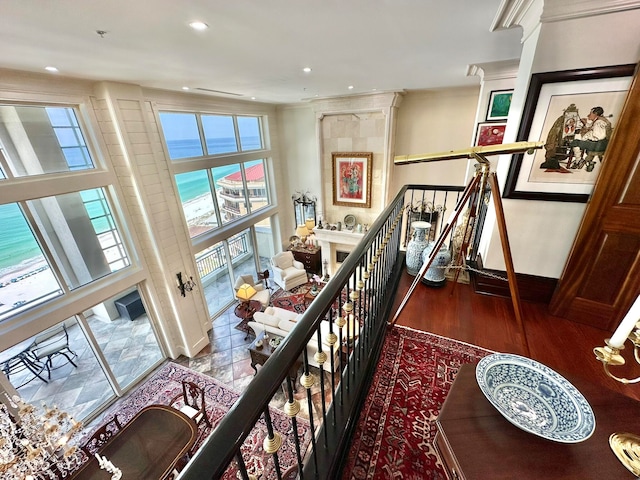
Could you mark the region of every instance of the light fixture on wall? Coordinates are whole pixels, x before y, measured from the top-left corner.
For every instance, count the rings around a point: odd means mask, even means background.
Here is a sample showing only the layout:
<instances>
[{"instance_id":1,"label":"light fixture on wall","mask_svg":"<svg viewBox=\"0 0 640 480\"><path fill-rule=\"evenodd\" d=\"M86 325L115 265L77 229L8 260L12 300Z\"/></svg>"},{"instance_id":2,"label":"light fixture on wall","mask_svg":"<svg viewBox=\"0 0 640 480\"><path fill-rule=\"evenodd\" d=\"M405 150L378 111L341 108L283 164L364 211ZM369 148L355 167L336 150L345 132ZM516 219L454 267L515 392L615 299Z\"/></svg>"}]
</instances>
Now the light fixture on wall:
<instances>
[{"instance_id":1,"label":"light fixture on wall","mask_svg":"<svg viewBox=\"0 0 640 480\"><path fill-rule=\"evenodd\" d=\"M182 276L182 272L178 272L176 275L177 279L177 285L180 292L183 297L185 297L187 292L191 292L196 285L191 275L188 280L184 281Z\"/></svg>"}]
</instances>

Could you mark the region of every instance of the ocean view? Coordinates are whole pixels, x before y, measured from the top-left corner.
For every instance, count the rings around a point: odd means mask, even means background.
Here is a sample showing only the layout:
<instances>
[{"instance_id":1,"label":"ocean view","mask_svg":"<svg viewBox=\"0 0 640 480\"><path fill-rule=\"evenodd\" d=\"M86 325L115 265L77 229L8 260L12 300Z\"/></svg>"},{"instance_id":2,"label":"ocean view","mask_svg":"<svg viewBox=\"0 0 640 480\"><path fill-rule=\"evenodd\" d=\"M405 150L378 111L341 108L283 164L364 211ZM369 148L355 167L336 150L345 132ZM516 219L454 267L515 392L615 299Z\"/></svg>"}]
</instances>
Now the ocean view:
<instances>
[{"instance_id":1,"label":"ocean view","mask_svg":"<svg viewBox=\"0 0 640 480\"><path fill-rule=\"evenodd\" d=\"M13 203L0 206L0 278L10 268L14 271L16 266L22 263L31 263L37 257L43 257L40 249L18 205ZM176 180L182 201L186 202L209 192L208 183L202 181L202 170L178 175ZM171 158L186 158L203 155L199 140L175 140L166 142ZM207 147L211 153L235 152L235 138L209 141ZM215 172L216 188L219 179L238 170L238 165L228 165L221 167L217 167ZM243 143L252 144L251 139L247 140L243 139Z\"/></svg>"}]
</instances>

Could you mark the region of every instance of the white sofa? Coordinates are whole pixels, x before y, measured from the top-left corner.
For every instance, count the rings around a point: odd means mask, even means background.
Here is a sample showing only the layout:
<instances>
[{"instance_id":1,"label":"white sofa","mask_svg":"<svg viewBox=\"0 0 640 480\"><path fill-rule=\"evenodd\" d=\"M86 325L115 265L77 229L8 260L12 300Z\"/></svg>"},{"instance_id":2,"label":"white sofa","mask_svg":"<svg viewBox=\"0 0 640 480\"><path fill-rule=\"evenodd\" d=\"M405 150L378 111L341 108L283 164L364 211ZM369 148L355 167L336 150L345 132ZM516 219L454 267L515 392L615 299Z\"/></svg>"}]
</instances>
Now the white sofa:
<instances>
[{"instance_id":1,"label":"white sofa","mask_svg":"<svg viewBox=\"0 0 640 480\"><path fill-rule=\"evenodd\" d=\"M301 315L294 312L277 307L267 307L264 312L255 312L253 317L254 321L248 322L249 327L253 329L256 337L263 331L282 337L286 337L291 330L297 325L297 321ZM320 327L323 344L323 352L327 354L327 359L323 365L324 370L331 372L330 348L325 339L329 332L329 323L323 319ZM314 357L318 350L317 345L317 337L315 334L307 345L307 351L309 364L319 368L320 366L316 361ZM337 343L334 346L334 367L337 371L339 367L339 347ZM338 327L334 327L335 332Z\"/></svg>"}]
</instances>

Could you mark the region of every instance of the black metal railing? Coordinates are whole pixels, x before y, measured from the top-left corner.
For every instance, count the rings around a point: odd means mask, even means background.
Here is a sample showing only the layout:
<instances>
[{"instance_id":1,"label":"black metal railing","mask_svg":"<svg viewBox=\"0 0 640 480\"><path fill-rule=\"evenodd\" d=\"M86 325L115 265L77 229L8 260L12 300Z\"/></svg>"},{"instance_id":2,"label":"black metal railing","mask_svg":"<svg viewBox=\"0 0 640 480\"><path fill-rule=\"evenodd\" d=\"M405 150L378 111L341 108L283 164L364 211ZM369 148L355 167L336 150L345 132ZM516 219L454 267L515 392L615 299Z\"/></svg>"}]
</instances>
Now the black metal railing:
<instances>
[{"instance_id":1,"label":"black metal railing","mask_svg":"<svg viewBox=\"0 0 640 480\"><path fill-rule=\"evenodd\" d=\"M430 187L412 185L404 187L378 218L331 279L299 318L295 326L261 368L238 400L216 427L178 477L183 480L218 479L229 467L237 469L239 478L281 479L287 469L297 469L299 478L322 479L338 478L356 423L359 410L368 390L385 334L403 264L402 242L407 234L411 211L407 206L430 191ZM286 433L275 429L269 402L284 385L286 400L283 410L290 420L287 432L294 437L295 463L284 463L278 452L279 440ZM308 445L298 436L300 404L294 395L296 388L288 373L302 359L302 373L298 380L306 391L309 428L312 434ZM241 447L258 422L266 429L263 464L268 471L256 471L251 460L243 455ZM312 389L319 388L320 408L314 411ZM310 351L314 352L313 361L325 368L315 368L309 365ZM445 192L458 192L458 187L435 187Z\"/></svg>"},{"instance_id":2,"label":"black metal railing","mask_svg":"<svg viewBox=\"0 0 640 480\"><path fill-rule=\"evenodd\" d=\"M227 262L225 253L222 245L218 245L202 256L196 258L196 262L199 278L203 279L207 276L226 269ZM233 262L238 258L249 253L247 234L243 233L229 240L229 248Z\"/></svg>"}]
</instances>

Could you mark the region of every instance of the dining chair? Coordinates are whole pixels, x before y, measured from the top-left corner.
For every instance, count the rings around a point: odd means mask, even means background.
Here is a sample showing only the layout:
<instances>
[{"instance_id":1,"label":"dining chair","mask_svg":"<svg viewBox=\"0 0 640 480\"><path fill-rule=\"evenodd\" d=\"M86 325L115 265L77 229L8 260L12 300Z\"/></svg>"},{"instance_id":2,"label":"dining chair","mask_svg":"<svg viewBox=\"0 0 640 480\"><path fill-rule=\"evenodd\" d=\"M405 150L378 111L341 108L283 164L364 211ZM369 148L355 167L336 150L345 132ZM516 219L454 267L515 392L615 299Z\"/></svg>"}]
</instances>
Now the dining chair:
<instances>
[{"instance_id":1,"label":"dining chair","mask_svg":"<svg viewBox=\"0 0 640 480\"><path fill-rule=\"evenodd\" d=\"M169 405L177 409L194 420L198 426L203 422L211 429L211 424L206 411L206 405L204 393L204 389L192 382L188 381L182 381L182 392L170 400Z\"/></svg>"},{"instance_id":2,"label":"dining chair","mask_svg":"<svg viewBox=\"0 0 640 480\"><path fill-rule=\"evenodd\" d=\"M88 457L93 457L98 452L122 429L122 427L116 415L113 418L96 430L81 448Z\"/></svg>"},{"instance_id":3,"label":"dining chair","mask_svg":"<svg viewBox=\"0 0 640 480\"><path fill-rule=\"evenodd\" d=\"M47 370L48 378L51 379L51 370L54 369L52 361L54 357L61 355L65 357L69 363L76 367L78 366L73 362L73 358L77 357L77 354L70 349L69 344L69 336L65 324L63 323L47 330L36 336L33 342L29 347L28 351L34 357L36 361L43 361Z\"/></svg>"}]
</instances>

